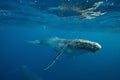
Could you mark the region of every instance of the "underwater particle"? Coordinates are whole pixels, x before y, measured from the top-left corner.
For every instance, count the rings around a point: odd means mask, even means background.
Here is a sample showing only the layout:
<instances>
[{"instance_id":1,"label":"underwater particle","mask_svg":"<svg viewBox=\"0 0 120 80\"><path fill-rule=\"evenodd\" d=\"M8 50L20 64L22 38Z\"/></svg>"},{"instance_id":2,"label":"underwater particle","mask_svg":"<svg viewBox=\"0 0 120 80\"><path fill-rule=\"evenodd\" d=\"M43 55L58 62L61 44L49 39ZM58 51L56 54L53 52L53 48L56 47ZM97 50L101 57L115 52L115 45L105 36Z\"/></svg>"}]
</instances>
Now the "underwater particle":
<instances>
[{"instance_id":1,"label":"underwater particle","mask_svg":"<svg viewBox=\"0 0 120 80\"><path fill-rule=\"evenodd\" d=\"M38 8L41 9L40 5Z\"/></svg>"},{"instance_id":2,"label":"underwater particle","mask_svg":"<svg viewBox=\"0 0 120 80\"><path fill-rule=\"evenodd\" d=\"M69 2L70 0L67 1Z\"/></svg>"},{"instance_id":3,"label":"underwater particle","mask_svg":"<svg viewBox=\"0 0 120 80\"><path fill-rule=\"evenodd\" d=\"M43 28L45 30L48 28L44 25Z\"/></svg>"},{"instance_id":4,"label":"underwater particle","mask_svg":"<svg viewBox=\"0 0 120 80\"><path fill-rule=\"evenodd\" d=\"M11 14L12 13L8 10L1 9L0 12L0 16L10 16Z\"/></svg>"},{"instance_id":5,"label":"underwater particle","mask_svg":"<svg viewBox=\"0 0 120 80\"><path fill-rule=\"evenodd\" d=\"M37 3L39 1L36 0L33 2Z\"/></svg>"},{"instance_id":6,"label":"underwater particle","mask_svg":"<svg viewBox=\"0 0 120 80\"><path fill-rule=\"evenodd\" d=\"M108 0L105 1L107 2Z\"/></svg>"},{"instance_id":7,"label":"underwater particle","mask_svg":"<svg viewBox=\"0 0 120 80\"><path fill-rule=\"evenodd\" d=\"M89 2L89 0L86 0L86 2Z\"/></svg>"},{"instance_id":8,"label":"underwater particle","mask_svg":"<svg viewBox=\"0 0 120 80\"><path fill-rule=\"evenodd\" d=\"M114 6L114 3L111 3L110 6Z\"/></svg>"},{"instance_id":9,"label":"underwater particle","mask_svg":"<svg viewBox=\"0 0 120 80\"><path fill-rule=\"evenodd\" d=\"M23 1L21 0L19 0L19 3L23 3Z\"/></svg>"}]
</instances>

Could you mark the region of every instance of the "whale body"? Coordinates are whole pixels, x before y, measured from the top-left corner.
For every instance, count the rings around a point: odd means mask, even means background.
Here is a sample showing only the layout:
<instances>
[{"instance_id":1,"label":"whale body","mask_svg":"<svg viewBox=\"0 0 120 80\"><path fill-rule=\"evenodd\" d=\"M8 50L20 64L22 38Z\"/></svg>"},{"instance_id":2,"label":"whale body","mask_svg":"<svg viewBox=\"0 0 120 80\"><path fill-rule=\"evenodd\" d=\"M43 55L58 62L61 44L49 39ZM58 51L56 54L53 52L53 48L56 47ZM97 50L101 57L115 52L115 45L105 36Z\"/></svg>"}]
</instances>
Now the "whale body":
<instances>
[{"instance_id":1,"label":"whale body","mask_svg":"<svg viewBox=\"0 0 120 80\"><path fill-rule=\"evenodd\" d=\"M52 38L46 39L45 40L41 40L29 41L29 43L36 44L42 44L47 45L54 49L57 53L57 54L53 60L44 70L46 70L50 68L63 53L67 54L69 56L73 56L82 54L90 52L94 53L102 48L100 44L96 42L88 40L82 39L64 39L56 37Z\"/></svg>"}]
</instances>

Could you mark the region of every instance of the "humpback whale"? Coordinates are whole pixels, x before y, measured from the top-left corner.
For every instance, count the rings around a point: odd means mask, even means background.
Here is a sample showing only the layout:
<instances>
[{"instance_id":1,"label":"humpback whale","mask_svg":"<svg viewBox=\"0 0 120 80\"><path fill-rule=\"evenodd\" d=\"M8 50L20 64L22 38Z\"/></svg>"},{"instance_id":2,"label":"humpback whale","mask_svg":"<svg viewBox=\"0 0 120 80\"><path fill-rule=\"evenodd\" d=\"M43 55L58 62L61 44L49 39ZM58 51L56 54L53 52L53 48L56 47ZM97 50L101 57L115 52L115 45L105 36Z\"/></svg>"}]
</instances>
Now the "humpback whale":
<instances>
[{"instance_id":1,"label":"humpback whale","mask_svg":"<svg viewBox=\"0 0 120 80\"><path fill-rule=\"evenodd\" d=\"M98 17L96 16L100 16L105 14L107 13L97 8L101 7L99 6L103 6L101 5L105 2L101 1L93 3L91 6L88 6L84 4L82 5L81 3L79 6L71 5L66 4L63 0L62 3L63 4L61 4L56 7L51 7L46 10L42 11L45 13L50 13L54 14L59 17L68 18L73 18L74 20L74 18L79 20L92 19ZM70 15L66 15L67 12L68 14L68 12L72 14Z\"/></svg>"},{"instance_id":2,"label":"humpback whale","mask_svg":"<svg viewBox=\"0 0 120 80\"><path fill-rule=\"evenodd\" d=\"M68 55L69 56L75 56L77 52L77 54L82 54L90 52L94 53L102 48L100 44L99 43L88 40L82 39L64 39L56 37L52 38L42 40L28 41L29 43L36 44L42 44L47 45L53 48L57 53L57 54L53 60L44 70L46 70L50 68L56 61L57 60L58 60L60 56L64 53Z\"/></svg>"},{"instance_id":3,"label":"humpback whale","mask_svg":"<svg viewBox=\"0 0 120 80\"><path fill-rule=\"evenodd\" d=\"M37 75L37 74L33 72L26 66L24 66L20 67L21 68L17 71L19 74L21 79L24 80L44 80L42 78Z\"/></svg>"}]
</instances>

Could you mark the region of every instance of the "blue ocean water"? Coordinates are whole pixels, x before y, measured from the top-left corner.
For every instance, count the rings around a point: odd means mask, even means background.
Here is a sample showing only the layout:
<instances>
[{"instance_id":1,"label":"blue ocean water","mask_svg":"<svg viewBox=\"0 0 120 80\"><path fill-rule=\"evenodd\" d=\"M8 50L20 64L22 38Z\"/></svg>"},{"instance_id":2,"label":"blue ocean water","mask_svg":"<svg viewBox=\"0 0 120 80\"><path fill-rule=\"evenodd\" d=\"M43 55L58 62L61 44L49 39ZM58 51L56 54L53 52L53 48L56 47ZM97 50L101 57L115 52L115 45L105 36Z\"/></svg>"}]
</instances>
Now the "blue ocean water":
<instances>
[{"instance_id":1,"label":"blue ocean water","mask_svg":"<svg viewBox=\"0 0 120 80\"><path fill-rule=\"evenodd\" d=\"M0 80L120 80L120 1L118 0L46 0L1 0L0 3L0 59ZM98 42L102 45L102 49L95 53L90 53L78 56L71 57L71 58L64 54L58 60L51 68L47 70L43 70L54 57L57 54L51 47L43 45L36 45L28 43L27 41L32 40L39 40L44 39L51 38L53 37L57 37L61 38L70 39L82 38ZM79 17L80 16L71 12L66 12L62 14L62 10L59 11L51 12L43 12L53 7L55 8L61 4L62 3L72 6L77 6L77 8L67 8L67 9L72 10L77 9L79 5L84 5L85 9L90 7L90 8L95 6L92 5L96 2L102 2L100 1L105 2L99 6L95 11L103 10L105 13L104 15L94 16L96 18L87 19L86 17L83 21L83 19L75 19ZM63 11L66 11L66 7L65 7ZM87 15L90 16L91 18L91 15Z\"/></svg>"}]
</instances>

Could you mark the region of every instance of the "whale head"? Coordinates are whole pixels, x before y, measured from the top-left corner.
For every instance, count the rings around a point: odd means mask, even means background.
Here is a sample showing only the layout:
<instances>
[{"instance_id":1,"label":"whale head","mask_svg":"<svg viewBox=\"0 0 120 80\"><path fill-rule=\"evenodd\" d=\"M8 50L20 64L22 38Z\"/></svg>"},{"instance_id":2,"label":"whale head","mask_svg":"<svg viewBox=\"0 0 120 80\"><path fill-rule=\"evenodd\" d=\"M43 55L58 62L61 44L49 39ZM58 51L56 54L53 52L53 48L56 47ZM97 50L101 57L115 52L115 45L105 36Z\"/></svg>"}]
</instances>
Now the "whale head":
<instances>
[{"instance_id":1,"label":"whale head","mask_svg":"<svg viewBox=\"0 0 120 80\"><path fill-rule=\"evenodd\" d=\"M95 52L101 49L102 47L99 43L93 42L92 43L91 48L92 52Z\"/></svg>"},{"instance_id":2,"label":"whale head","mask_svg":"<svg viewBox=\"0 0 120 80\"><path fill-rule=\"evenodd\" d=\"M79 39L77 42L77 46L78 48L87 50L91 52L95 52L101 49L102 47L99 43L87 40L83 39Z\"/></svg>"}]
</instances>

